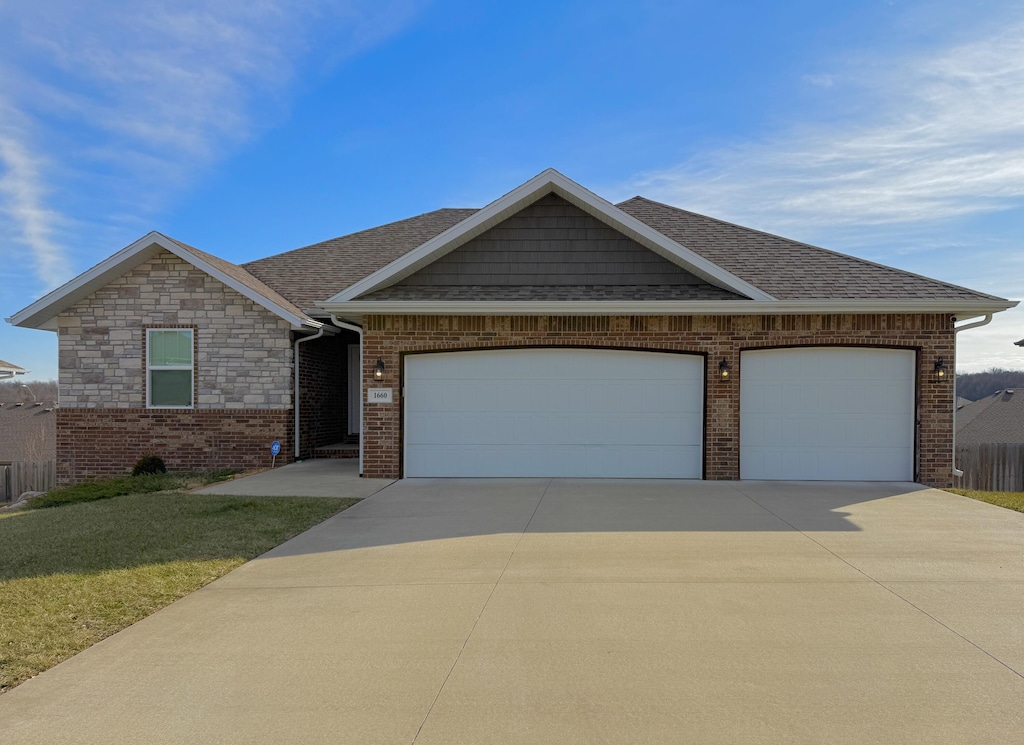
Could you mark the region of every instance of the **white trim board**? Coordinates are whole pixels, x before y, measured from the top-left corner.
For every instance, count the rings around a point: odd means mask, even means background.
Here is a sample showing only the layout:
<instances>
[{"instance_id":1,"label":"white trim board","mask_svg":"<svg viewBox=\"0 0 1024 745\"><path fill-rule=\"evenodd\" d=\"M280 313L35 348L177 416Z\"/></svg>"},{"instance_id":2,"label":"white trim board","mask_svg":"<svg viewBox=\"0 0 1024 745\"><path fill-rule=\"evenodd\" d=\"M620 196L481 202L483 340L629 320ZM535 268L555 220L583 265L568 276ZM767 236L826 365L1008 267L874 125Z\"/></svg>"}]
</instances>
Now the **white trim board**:
<instances>
[{"instance_id":1,"label":"white trim board","mask_svg":"<svg viewBox=\"0 0 1024 745\"><path fill-rule=\"evenodd\" d=\"M394 284L430 264L513 215L547 194L554 193L669 261L685 269L711 284L757 301L773 301L772 296L669 238L553 169L548 169L442 233L330 298L326 304L342 303Z\"/></svg>"}]
</instances>

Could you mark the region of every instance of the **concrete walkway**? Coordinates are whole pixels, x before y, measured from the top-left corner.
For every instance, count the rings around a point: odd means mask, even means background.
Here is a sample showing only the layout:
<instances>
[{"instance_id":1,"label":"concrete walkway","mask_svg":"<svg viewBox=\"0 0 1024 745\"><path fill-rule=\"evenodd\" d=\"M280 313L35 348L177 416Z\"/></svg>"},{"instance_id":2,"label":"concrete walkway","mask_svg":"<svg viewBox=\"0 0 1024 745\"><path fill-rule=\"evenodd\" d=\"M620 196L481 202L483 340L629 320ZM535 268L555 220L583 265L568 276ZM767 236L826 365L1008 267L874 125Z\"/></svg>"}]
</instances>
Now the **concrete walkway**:
<instances>
[{"instance_id":1,"label":"concrete walkway","mask_svg":"<svg viewBox=\"0 0 1024 745\"><path fill-rule=\"evenodd\" d=\"M358 459L313 459L279 467L248 476L216 484L196 491L195 493L250 496L298 496L363 498L373 495L395 480L359 478Z\"/></svg>"},{"instance_id":2,"label":"concrete walkway","mask_svg":"<svg viewBox=\"0 0 1024 745\"><path fill-rule=\"evenodd\" d=\"M415 743L422 745L649 743L1019 743L1024 718L1024 515L909 484L801 484L746 482L534 480L402 480L205 588L0 697L0 743Z\"/></svg>"}]
</instances>

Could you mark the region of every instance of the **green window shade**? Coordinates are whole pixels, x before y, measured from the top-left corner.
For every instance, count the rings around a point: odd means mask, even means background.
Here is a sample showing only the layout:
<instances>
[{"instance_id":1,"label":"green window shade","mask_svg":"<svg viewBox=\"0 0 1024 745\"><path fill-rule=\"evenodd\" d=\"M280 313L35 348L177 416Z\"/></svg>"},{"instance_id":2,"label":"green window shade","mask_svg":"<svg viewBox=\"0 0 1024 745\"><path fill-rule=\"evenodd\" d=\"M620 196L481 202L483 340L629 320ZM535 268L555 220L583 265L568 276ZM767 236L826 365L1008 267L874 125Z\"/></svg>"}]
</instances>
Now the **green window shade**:
<instances>
[{"instance_id":1,"label":"green window shade","mask_svg":"<svg viewBox=\"0 0 1024 745\"><path fill-rule=\"evenodd\" d=\"M155 406L192 406L192 370L150 370L150 405Z\"/></svg>"},{"instance_id":2,"label":"green window shade","mask_svg":"<svg viewBox=\"0 0 1024 745\"><path fill-rule=\"evenodd\" d=\"M149 365L154 366L172 366L185 365L192 366L192 330L150 330L148 341L148 349Z\"/></svg>"}]
</instances>

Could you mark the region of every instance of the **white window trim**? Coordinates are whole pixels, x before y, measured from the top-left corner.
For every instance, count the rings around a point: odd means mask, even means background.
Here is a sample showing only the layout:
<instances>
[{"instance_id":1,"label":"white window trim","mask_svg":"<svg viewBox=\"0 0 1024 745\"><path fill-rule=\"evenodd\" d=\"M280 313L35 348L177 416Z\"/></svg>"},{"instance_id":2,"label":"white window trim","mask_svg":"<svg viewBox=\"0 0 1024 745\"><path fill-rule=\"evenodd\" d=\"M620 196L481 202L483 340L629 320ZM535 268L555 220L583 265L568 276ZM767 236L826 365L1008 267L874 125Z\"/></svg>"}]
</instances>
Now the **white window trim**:
<instances>
[{"instance_id":1,"label":"white window trim","mask_svg":"<svg viewBox=\"0 0 1024 745\"><path fill-rule=\"evenodd\" d=\"M146 329L146 344L145 355L146 377L145 381L146 389L146 409L166 409L187 410L194 409L196 396L195 385L195 338L196 329L189 327L154 327ZM186 369L186 365L153 365L149 364L150 340L150 333L154 331L186 331L190 333L192 344L192 361L187 367L190 372L190 380L191 400L189 404L184 406L160 405L154 405L151 401L152 383L150 372L156 370L182 370Z\"/></svg>"}]
</instances>

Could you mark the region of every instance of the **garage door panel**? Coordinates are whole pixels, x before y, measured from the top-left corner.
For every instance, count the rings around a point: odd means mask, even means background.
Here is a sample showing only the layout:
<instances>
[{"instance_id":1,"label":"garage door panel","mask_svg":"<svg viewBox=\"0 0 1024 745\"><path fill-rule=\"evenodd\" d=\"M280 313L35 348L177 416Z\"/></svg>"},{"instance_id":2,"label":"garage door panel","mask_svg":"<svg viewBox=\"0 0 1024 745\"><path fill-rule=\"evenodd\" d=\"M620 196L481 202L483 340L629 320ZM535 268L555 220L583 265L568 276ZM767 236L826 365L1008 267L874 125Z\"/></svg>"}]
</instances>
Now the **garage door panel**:
<instances>
[{"instance_id":1,"label":"garage door panel","mask_svg":"<svg viewBox=\"0 0 1024 745\"><path fill-rule=\"evenodd\" d=\"M526 476L700 478L702 473L704 364L701 357L613 350L528 349L412 355L406 358L405 407L405 473L410 476Z\"/></svg>"},{"instance_id":2,"label":"garage door panel","mask_svg":"<svg viewBox=\"0 0 1024 745\"><path fill-rule=\"evenodd\" d=\"M909 480L913 478L914 353L906 350L813 347L800 349L754 350L741 354L741 477L757 479L872 480Z\"/></svg>"}]
</instances>

